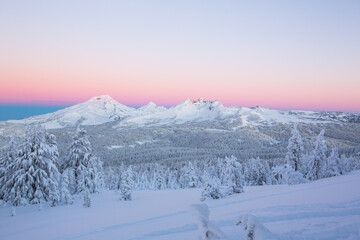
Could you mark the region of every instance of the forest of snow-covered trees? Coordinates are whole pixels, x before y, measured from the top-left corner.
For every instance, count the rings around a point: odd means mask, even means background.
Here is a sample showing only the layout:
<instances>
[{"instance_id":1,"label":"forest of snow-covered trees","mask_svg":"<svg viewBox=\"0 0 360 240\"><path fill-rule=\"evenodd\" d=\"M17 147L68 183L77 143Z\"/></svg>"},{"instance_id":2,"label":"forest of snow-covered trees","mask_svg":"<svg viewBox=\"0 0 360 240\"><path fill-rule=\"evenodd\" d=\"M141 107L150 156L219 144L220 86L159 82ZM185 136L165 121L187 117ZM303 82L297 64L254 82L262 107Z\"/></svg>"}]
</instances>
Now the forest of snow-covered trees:
<instances>
[{"instance_id":1,"label":"forest of snow-covered trees","mask_svg":"<svg viewBox=\"0 0 360 240\"><path fill-rule=\"evenodd\" d=\"M86 192L93 193L98 192L99 187L102 186L102 163L99 158L93 155L90 144L86 136L86 132L79 128L73 138L73 141L69 147L68 154L64 157L63 162L60 162L55 136L49 133L39 125L28 126L25 138L19 144L12 139L1 157L0 172L0 198L6 202L16 205L37 204L43 201L49 202L52 207L60 203L71 203L73 195Z\"/></svg>"},{"instance_id":2,"label":"forest of snow-covered trees","mask_svg":"<svg viewBox=\"0 0 360 240\"><path fill-rule=\"evenodd\" d=\"M281 184L297 184L322 178L335 176L349 172L360 167L359 155L339 155L337 148L328 149L324 135L324 129L320 132L310 152L305 153L302 138L295 124L288 143L286 156L281 159L263 159L257 158L241 159L231 156L215 159L196 160L176 162L172 161L135 164L130 165L123 162L119 167L108 167L104 169L102 161L93 151L85 130L78 128L67 148L67 153L60 157L55 136L49 133L39 125L33 125L28 127L26 135L23 139L17 141L13 138L3 150L0 159L0 200L15 205L37 204L43 202L48 202L52 207L61 204L71 204L76 196L84 196L84 207L91 207L90 194L99 192L102 187L119 192L119 200L132 200L131 190L154 189L203 188L201 200L209 198L216 199L243 192L243 186L248 185Z\"/></svg>"}]
</instances>

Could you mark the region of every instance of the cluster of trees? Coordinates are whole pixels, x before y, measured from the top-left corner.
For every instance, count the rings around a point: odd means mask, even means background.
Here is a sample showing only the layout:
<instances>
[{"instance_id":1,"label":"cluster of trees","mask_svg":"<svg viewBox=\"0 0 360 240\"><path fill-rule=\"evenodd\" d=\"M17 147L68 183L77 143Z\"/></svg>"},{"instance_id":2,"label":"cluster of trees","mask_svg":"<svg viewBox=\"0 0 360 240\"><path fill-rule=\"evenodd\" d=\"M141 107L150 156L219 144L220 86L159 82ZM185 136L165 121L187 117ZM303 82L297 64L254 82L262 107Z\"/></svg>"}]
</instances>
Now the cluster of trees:
<instances>
[{"instance_id":1,"label":"cluster of trees","mask_svg":"<svg viewBox=\"0 0 360 240\"><path fill-rule=\"evenodd\" d=\"M327 147L324 138L324 130L322 130L314 143L313 149L310 153L304 152L302 138L295 124L291 136L288 142L287 153L285 159L265 160L258 158L252 158L246 161L239 161L235 156L208 160L181 162L164 162L146 163L134 165L127 167L123 164L118 168L109 168L105 174L105 183L108 188L119 190L122 196L124 192L131 192L131 189L166 189L195 188L202 187L203 189L201 200L208 198L218 199L227 195L237 193L241 193L244 185L285 184L296 184L323 178L343 174L352 170L360 168L359 160L355 157L349 157L345 155L339 155L337 148L333 148L330 153ZM122 190L126 184L126 191Z\"/></svg>"},{"instance_id":2,"label":"cluster of trees","mask_svg":"<svg viewBox=\"0 0 360 240\"><path fill-rule=\"evenodd\" d=\"M78 128L64 157L60 160L55 137L39 125L28 127L25 138L18 144L13 139L5 149L5 153L0 155L0 199L15 205L36 204L45 201L54 206L60 203L72 203L75 195L84 194L84 207L90 207L91 201L89 194L98 192L101 187L105 185L109 189L118 191L120 195L119 199L127 201L132 199L132 190L153 189L203 188L201 200L209 198L216 199L229 195L243 192L243 186L250 185L279 184L295 184L338 175L360 168L359 157L350 157L343 154L340 156L337 148L329 150L324 139L324 130L322 130L314 143L311 151L305 153L301 136L295 124L289 140L285 159L268 159L252 158L240 161L234 156L215 159L185 161L174 161L145 163L129 165L122 164L118 167L109 167L103 172L102 161L94 155L85 130Z\"/></svg>"},{"instance_id":3,"label":"cluster of trees","mask_svg":"<svg viewBox=\"0 0 360 240\"><path fill-rule=\"evenodd\" d=\"M314 143L313 150L305 154L301 136L297 129L297 125L294 125L291 138L289 140L286 157L286 164L275 169L277 180L281 179L290 184L302 182L306 179L309 180L313 180L340 175L360 168L360 161L354 156L347 157L344 153L340 156L337 147L333 148L329 151L324 137L325 131L322 129Z\"/></svg>"},{"instance_id":4,"label":"cluster of trees","mask_svg":"<svg viewBox=\"0 0 360 240\"><path fill-rule=\"evenodd\" d=\"M64 161L60 165L58 149L55 136L47 132L44 128L39 125L28 126L25 138L19 143L12 139L0 159L0 199L11 204L16 205L37 204L44 201L49 202L52 207L60 203L72 203L74 195L87 192L92 193L97 192L102 183L102 163L99 158L95 157L92 152L90 143L86 136L86 131L79 128L74 137Z\"/></svg>"}]
</instances>

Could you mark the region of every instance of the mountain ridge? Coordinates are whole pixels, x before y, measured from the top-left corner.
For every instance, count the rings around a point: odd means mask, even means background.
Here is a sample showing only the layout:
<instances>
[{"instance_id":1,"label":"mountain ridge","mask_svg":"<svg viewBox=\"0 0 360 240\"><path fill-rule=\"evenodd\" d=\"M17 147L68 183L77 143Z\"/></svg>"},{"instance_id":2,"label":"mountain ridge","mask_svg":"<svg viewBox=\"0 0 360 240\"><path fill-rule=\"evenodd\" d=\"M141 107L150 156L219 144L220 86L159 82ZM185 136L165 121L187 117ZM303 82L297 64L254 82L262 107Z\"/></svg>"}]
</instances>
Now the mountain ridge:
<instances>
[{"instance_id":1,"label":"mountain ridge","mask_svg":"<svg viewBox=\"0 0 360 240\"><path fill-rule=\"evenodd\" d=\"M8 120L4 122L11 123L27 124L38 123L43 124L46 128L51 129L61 128L69 126L74 126L78 124L87 125L98 125L109 122L118 122L115 126L119 128L130 126L134 127L139 126L156 126L176 124L183 124L189 122L218 121L229 121L238 122L237 126L260 125L278 123L311 123L346 122L351 121L360 122L360 114L337 112L323 112L292 110L275 110L267 108L262 108L258 106L252 108L242 107L226 107L220 102L216 100L208 100L201 98L194 100L187 99L174 106L167 108L163 106L159 106L151 102L139 108L130 107L120 103L108 95L100 95L91 98L84 102L59 110L55 112L31 117L19 120Z\"/></svg>"}]
</instances>

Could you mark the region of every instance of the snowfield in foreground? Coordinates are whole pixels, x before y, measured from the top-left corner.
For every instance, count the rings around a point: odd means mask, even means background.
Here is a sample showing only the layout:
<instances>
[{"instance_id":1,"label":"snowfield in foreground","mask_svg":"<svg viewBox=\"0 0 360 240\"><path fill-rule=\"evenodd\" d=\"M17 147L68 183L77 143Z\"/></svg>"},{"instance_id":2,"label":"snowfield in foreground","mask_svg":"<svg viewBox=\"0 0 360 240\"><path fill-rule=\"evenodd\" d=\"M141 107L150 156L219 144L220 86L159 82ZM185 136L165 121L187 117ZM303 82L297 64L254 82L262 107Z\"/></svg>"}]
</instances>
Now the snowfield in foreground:
<instances>
[{"instance_id":1,"label":"snowfield in foreground","mask_svg":"<svg viewBox=\"0 0 360 240\"><path fill-rule=\"evenodd\" d=\"M199 233L195 217L189 213L190 205L199 203L201 189L182 189L180 190L139 191L133 192L133 201L126 202L117 200L119 196L114 191L104 191L100 194L91 195L92 201L92 208L82 208L82 199L77 199L73 205L59 206L52 208L45 204L40 212L38 205L15 207L16 215L10 216L11 206L0 207L0 239L119 239L175 239L196 239ZM218 200L205 200L210 210L210 220L225 233L229 239L246 239L245 234L241 227L234 224L235 219L243 215L250 214L254 216L279 239L360 239L360 170L348 175L319 180L311 183L290 186L282 185L244 187L245 193L234 195Z\"/></svg>"}]
</instances>

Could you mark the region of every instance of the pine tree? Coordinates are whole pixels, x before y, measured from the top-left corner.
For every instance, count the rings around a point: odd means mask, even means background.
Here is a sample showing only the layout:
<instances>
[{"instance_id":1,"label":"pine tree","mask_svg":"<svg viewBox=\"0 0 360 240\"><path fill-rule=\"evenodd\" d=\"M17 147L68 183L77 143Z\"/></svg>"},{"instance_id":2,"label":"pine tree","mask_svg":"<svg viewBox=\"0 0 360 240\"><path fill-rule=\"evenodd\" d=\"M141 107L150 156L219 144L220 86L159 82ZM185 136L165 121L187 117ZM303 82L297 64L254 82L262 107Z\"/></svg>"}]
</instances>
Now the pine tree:
<instances>
[{"instance_id":1,"label":"pine tree","mask_svg":"<svg viewBox=\"0 0 360 240\"><path fill-rule=\"evenodd\" d=\"M189 160L188 164L183 167L182 172L182 182L183 188L193 188L197 187L198 183L198 179L199 180L196 174L196 171L194 166Z\"/></svg>"},{"instance_id":2,"label":"pine tree","mask_svg":"<svg viewBox=\"0 0 360 240\"><path fill-rule=\"evenodd\" d=\"M351 171L351 166L349 158L344 154L342 154L340 158L340 166L341 174L344 174Z\"/></svg>"},{"instance_id":3,"label":"pine tree","mask_svg":"<svg viewBox=\"0 0 360 240\"><path fill-rule=\"evenodd\" d=\"M173 189L179 189L180 187L180 186L177 179L178 179L177 172L176 170L169 170L168 180L169 178L168 184L168 188Z\"/></svg>"},{"instance_id":4,"label":"pine tree","mask_svg":"<svg viewBox=\"0 0 360 240\"><path fill-rule=\"evenodd\" d=\"M339 168L340 164L340 160L338 150L337 148L333 148L330 155L328 159L327 169L326 176L329 177L336 176L340 175L340 170Z\"/></svg>"},{"instance_id":5,"label":"pine tree","mask_svg":"<svg viewBox=\"0 0 360 240\"><path fill-rule=\"evenodd\" d=\"M255 158L251 158L245 166L244 174L245 176L245 180L248 185L262 185L267 184L268 179L269 181L269 176L266 175L269 173L265 168L259 157Z\"/></svg>"},{"instance_id":6,"label":"pine tree","mask_svg":"<svg viewBox=\"0 0 360 240\"><path fill-rule=\"evenodd\" d=\"M125 172L124 171L121 178L120 191L120 200L128 201L132 200L132 188L134 184L133 181L133 172L131 166L129 166Z\"/></svg>"},{"instance_id":7,"label":"pine tree","mask_svg":"<svg viewBox=\"0 0 360 240\"><path fill-rule=\"evenodd\" d=\"M243 191L244 178L242 172L242 167L241 165L234 156L230 156L232 157L226 157L225 160L225 166L223 176L224 174L224 181L225 185L229 188L228 194L238 193L242 193Z\"/></svg>"},{"instance_id":8,"label":"pine tree","mask_svg":"<svg viewBox=\"0 0 360 240\"><path fill-rule=\"evenodd\" d=\"M5 184L5 190L4 199L15 205L21 205L29 203L36 204L43 200L51 202L52 207L59 201L58 182L59 173L55 163L58 159L57 158L56 149L51 151L45 134L49 134L39 125L36 126L28 127L25 141L21 144L19 153L14 161L7 168L12 174Z\"/></svg>"},{"instance_id":9,"label":"pine tree","mask_svg":"<svg viewBox=\"0 0 360 240\"><path fill-rule=\"evenodd\" d=\"M65 204L72 204L74 200L73 201L73 197L69 191L70 177L72 175L69 171L71 170L66 170L62 173L60 183L60 202L61 202Z\"/></svg>"},{"instance_id":10,"label":"pine tree","mask_svg":"<svg viewBox=\"0 0 360 240\"><path fill-rule=\"evenodd\" d=\"M286 158L287 163L294 168L295 171L298 171L301 166L302 153L304 149L302 139L295 123L292 131L292 135L288 142Z\"/></svg>"},{"instance_id":11,"label":"pine tree","mask_svg":"<svg viewBox=\"0 0 360 240\"><path fill-rule=\"evenodd\" d=\"M216 176L212 177L206 172L205 171L203 178L205 182L205 185L202 191L200 201L204 201L208 198L214 199L218 199L223 197L221 191L220 187L221 185L219 178Z\"/></svg>"},{"instance_id":12,"label":"pine tree","mask_svg":"<svg viewBox=\"0 0 360 240\"><path fill-rule=\"evenodd\" d=\"M160 164L156 163L155 164L153 178L152 183L153 189L158 190L165 189L166 187L166 181L164 175L164 169Z\"/></svg>"},{"instance_id":13,"label":"pine tree","mask_svg":"<svg viewBox=\"0 0 360 240\"><path fill-rule=\"evenodd\" d=\"M92 152L91 145L86 135L86 131L80 128L78 128L72 143L69 148L68 153L65 159L63 169L68 169L73 174L70 178L70 192L73 194L77 194L83 192L87 190L91 193L97 192L99 188L102 184L102 163L99 158L94 156Z\"/></svg>"},{"instance_id":14,"label":"pine tree","mask_svg":"<svg viewBox=\"0 0 360 240\"><path fill-rule=\"evenodd\" d=\"M4 199L6 197L4 196L7 192L7 184L8 180L12 177L13 173L9 167L12 162L14 162L17 156L17 148L18 146L14 138L11 138L11 139L8 146L4 149L4 155L0 156L1 157L0 162L0 199ZM9 183L8 183L8 184L12 185Z\"/></svg>"},{"instance_id":15,"label":"pine tree","mask_svg":"<svg viewBox=\"0 0 360 240\"><path fill-rule=\"evenodd\" d=\"M326 155L327 147L324 139L324 135L325 131L323 129L318 136L317 139L314 144L314 149L311 154L309 158L308 169L307 178L310 180L316 180L321 178L325 176L326 166L326 160L327 162Z\"/></svg>"}]
</instances>

